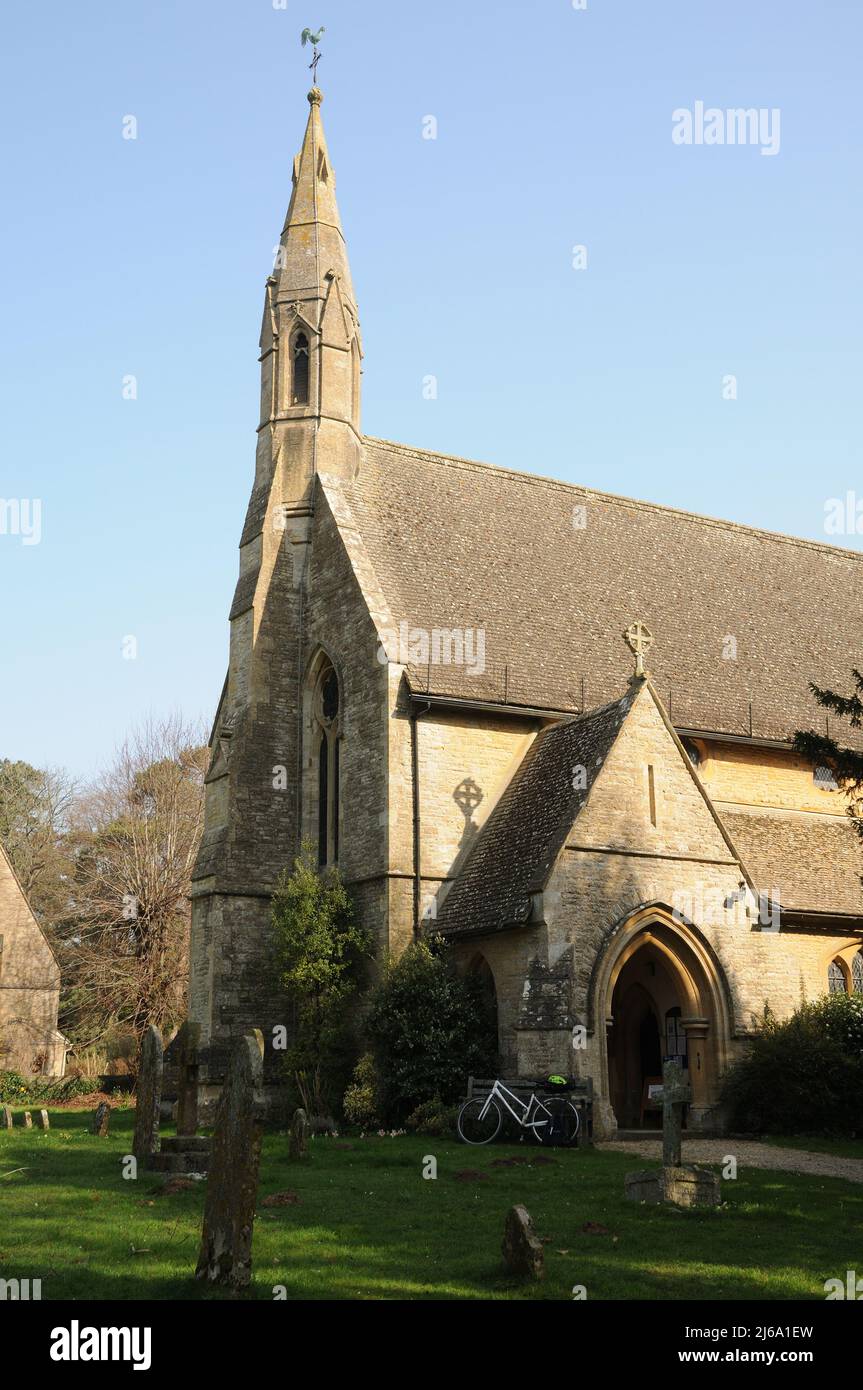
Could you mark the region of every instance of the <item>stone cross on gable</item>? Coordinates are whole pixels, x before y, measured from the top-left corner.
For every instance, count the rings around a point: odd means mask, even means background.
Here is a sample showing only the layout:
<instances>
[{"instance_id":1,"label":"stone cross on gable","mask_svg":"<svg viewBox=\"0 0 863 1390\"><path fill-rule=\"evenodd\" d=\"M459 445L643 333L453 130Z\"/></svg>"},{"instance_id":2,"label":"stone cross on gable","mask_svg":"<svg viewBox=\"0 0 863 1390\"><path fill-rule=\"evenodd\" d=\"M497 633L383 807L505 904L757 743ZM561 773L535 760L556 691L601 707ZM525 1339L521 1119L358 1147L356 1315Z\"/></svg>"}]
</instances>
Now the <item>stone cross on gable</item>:
<instances>
[{"instance_id":1,"label":"stone cross on gable","mask_svg":"<svg viewBox=\"0 0 863 1390\"><path fill-rule=\"evenodd\" d=\"M646 674L644 662L644 658L654 645L654 638L646 624L639 620L629 625L623 634L624 639L636 657L635 677L642 677Z\"/></svg>"},{"instance_id":2,"label":"stone cross on gable","mask_svg":"<svg viewBox=\"0 0 863 1390\"><path fill-rule=\"evenodd\" d=\"M681 1167L681 1155L683 1106L691 1100L691 1088L683 1083L683 1068L678 1058L663 1062L663 1167Z\"/></svg>"}]
</instances>

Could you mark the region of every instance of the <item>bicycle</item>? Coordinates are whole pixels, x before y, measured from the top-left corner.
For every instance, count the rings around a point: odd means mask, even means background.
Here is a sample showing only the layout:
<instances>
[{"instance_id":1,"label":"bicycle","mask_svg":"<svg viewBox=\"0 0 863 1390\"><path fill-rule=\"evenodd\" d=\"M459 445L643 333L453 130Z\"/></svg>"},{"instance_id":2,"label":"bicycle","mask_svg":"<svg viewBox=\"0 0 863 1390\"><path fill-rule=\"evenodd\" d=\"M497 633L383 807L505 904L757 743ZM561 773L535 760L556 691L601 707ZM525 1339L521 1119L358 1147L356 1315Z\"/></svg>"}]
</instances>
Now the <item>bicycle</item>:
<instances>
[{"instance_id":1,"label":"bicycle","mask_svg":"<svg viewBox=\"0 0 863 1390\"><path fill-rule=\"evenodd\" d=\"M567 1145L574 1141L579 1131L580 1119L577 1107L563 1096L545 1096L540 1098L533 1090L528 1101L523 1102L497 1078L487 1096L470 1098L461 1107L457 1121L457 1133L463 1142L474 1145L487 1144L497 1137L504 1122L499 1101L523 1130L530 1130L538 1143L548 1145L560 1144ZM520 1115L514 1107L520 1107Z\"/></svg>"}]
</instances>

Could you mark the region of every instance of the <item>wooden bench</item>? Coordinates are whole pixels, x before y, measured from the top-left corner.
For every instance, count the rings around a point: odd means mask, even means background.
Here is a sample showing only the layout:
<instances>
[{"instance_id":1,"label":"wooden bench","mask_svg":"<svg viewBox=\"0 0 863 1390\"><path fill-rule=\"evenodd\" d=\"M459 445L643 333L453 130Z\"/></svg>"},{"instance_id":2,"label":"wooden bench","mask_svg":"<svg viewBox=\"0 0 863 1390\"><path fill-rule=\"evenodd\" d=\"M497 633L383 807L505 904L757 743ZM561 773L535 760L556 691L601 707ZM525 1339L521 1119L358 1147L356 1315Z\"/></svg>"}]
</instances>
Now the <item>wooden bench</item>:
<instances>
[{"instance_id":1,"label":"wooden bench","mask_svg":"<svg viewBox=\"0 0 863 1390\"><path fill-rule=\"evenodd\" d=\"M575 1147L588 1147L592 1145L593 1122L593 1085L592 1078L573 1080L565 1091L549 1085L545 1079L477 1078L470 1075L468 1079L466 1099L485 1096L491 1091L496 1079L526 1104L532 1092L538 1096L562 1094L575 1105L579 1113L579 1129ZM504 1121L511 1118L504 1109Z\"/></svg>"}]
</instances>

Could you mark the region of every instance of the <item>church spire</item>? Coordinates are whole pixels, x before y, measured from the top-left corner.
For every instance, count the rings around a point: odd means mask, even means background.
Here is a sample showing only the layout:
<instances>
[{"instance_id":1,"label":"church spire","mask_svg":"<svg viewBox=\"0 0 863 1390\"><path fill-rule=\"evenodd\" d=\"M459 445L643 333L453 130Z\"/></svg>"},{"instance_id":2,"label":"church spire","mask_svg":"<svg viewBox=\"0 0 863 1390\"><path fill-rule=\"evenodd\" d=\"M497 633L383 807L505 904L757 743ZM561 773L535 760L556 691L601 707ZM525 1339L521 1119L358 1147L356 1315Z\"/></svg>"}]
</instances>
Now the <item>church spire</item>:
<instances>
[{"instance_id":1,"label":"church spire","mask_svg":"<svg viewBox=\"0 0 863 1390\"><path fill-rule=\"evenodd\" d=\"M308 454L307 444L312 443L312 458L303 473L325 471L352 477L358 464L360 435L360 364L362 355L358 317L343 231L335 194L335 179L321 120L322 92L314 86L308 95L310 110L302 148L294 161L292 193L267 290L261 338L262 390L262 426L271 426L274 455L283 453L290 438L297 447L290 452Z\"/></svg>"},{"instance_id":2,"label":"church spire","mask_svg":"<svg viewBox=\"0 0 863 1390\"><path fill-rule=\"evenodd\" d=\"M281 292L289 289L303 298L310 294L326 295L326 276L333 271L340 277L343 294L355 308L346 245L336 198L334 174L325 138L321 116L322 93L316 86L308 94L310 110L302 148L294 161L292 194L280 240L275 269Z\"/></svg>"}]
</instances>

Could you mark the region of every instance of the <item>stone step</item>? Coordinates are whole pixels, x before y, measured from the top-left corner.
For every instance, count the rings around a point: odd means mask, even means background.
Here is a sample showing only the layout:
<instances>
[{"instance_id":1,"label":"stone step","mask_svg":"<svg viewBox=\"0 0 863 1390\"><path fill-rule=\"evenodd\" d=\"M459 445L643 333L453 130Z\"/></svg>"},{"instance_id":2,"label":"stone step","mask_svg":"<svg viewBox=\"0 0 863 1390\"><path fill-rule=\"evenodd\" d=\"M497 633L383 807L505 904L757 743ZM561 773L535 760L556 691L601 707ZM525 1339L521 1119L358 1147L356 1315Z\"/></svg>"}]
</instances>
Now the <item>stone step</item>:
<instances>
[{"instance_id":1,"label":"stone step","mask_svg":"<svg viewBox=\"0 0 863 1390\"><path fill-rule=\"evenodd\" d=\"M174 1173L207 1172L209 1165L209 1154L199 1151L191 1153L181 1153L171 1152L155 1154L151 1156L146 1165L147 1169L155 1172Z\"/></svg>"},{"instance_id":2,"label":"stone step","mask_svg":"<svg viewBox=\"0 0 863 1390\"><path fill-rule=\"evenodd\" d=\"M209 1153L211 1146L211 1139L206 1136L164 1136L161 1141L161 1152L166 1153Z\"/></svg>"}]
</instances>

